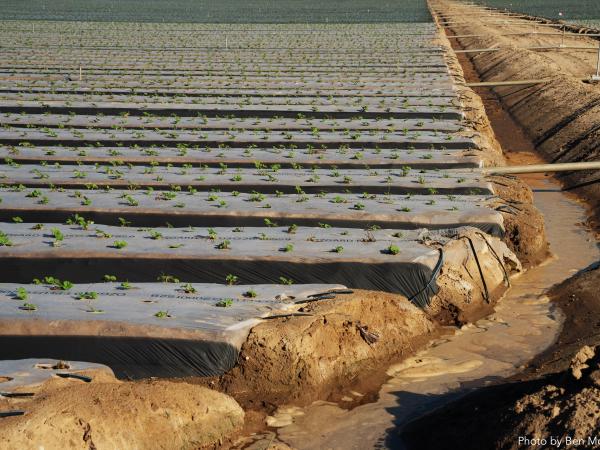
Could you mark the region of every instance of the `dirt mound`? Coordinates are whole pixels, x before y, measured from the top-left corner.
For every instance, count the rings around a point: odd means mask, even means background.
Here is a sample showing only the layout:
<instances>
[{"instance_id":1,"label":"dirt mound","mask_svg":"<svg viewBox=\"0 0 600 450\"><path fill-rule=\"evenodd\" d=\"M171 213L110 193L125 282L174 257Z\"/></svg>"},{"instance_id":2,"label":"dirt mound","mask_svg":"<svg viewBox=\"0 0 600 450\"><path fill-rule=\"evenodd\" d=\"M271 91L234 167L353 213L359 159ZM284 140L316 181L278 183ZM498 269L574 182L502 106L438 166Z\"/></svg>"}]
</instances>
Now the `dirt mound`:
<instances>
[{"instance_id":1,"label":"dirt mound","mask_svg":"<svg viewBox=\"0 0 600 450\"><path fill-rule=\"evenodd\" d=\"M93 382L89 383L71 379L53 378L39 386L22 390L37 393L34 397L22 399L0 399L0 410L26 410L26 415L1 419L0 447L7 450L42 448L47 450L78 449L137 449L141 448L164 449L191 449L217 445L242 427L245 414L235 400L223 394L199 386L163 381L135 382L121 382L103 372L92 371Z\"/></svg>"},{"instance_id":2,"label":"dirt mound","mask_svg":"<svg viewBox=\"0 0 600 450\"><path fill-rule=\"evenodd\" d=\"M567 369L570 361L582 346L600 346L600 336L598 332L600 325L599 315L600 311L600 299L598 295L598 286L600 286L600 265L595 265L558 285L552 288L549 294L554 304L559 307L566 317L562 330L554 345L538 356L529 364L524 374L520 375L519 380L563 371Z\"/></svg>"}]
</instances>

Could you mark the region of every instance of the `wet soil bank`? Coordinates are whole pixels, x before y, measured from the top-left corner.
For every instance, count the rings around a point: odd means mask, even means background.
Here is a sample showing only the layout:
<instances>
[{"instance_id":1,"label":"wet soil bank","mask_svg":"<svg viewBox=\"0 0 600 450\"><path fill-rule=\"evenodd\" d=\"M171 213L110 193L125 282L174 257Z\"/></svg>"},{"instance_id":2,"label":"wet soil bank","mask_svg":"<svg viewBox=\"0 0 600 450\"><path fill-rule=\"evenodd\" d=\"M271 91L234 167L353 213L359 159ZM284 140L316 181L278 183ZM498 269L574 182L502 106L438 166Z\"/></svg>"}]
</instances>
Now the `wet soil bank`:
<instances>
[{"instance_id":1,"label":"wet soil bank","mask_svg":"<svg viewBox=\"0 0 600 450\"><path fill-rule=\"evenodd\" d=\"M486 237L477 231L471 231L462 238L448 243L444 248L447 259L442 266L437 282L441 290L432 299L430 306L424 309L418 308L401 295L380 292L356 290L353 294L326 301L310 303L299 310L301 315L265 321L252 329L241 350L238 365L219 379L196 379L192 380L232 395L244 408L271 414L281 404L305 405L317 400L337 400L349 389L362 393L346 404L347 408L373 400L382 383L387 379L386 370L390 364L408 357L451 328L472 322L491 313L496 303L506 289L506 277L521 270L521 266L512 252L497 238ZM471 256L471 242L478 256L477 260ZM484 274L485 287L479 271L479 266Z\"/></svg>"},{"instance_id":2,"label":"wet soil bank","mask_svg":"<svg viewBox=\"0 0 600 450\"><path fill-rule=\"evenodd\" d=\"M600 283L600 270L596 262L551 289L548 294L554 306L565 315L565 321L556 341L503 384L481 389L414 422L403 431L403 439L408 448L422 449L441 448L555 448L560 444L550 438L561 439L560 447L596 448L600 444L589 441L600 433L600 416L596 407L600 398L598 360L593 347L600 344L600 301L597 294ZM587 85L559 97L551 84L575 83L574 76L555 73L556 80L544 87L484 90L484 102L500 141L506 140L506 150L517 148L522 151L507 154L508 160L517 164L538 162L538 157L530 150L537 149L549 160L566 161L597 159L584 137L574 146L566 145L565 135L588 136L596 132L584 127L586 120L598 122L599 110L585 107L590 96L600 93L588 91L585 99L578 95ZM472 70L473 82L482 74L485 80L492 71L498 78L544 78L522 72L531 69L534 59L539 64L545 57L523 50L502 50L503 57L482 55L463 61L467 70ZM578 200L586 200L592 224L597 225L597 210L596 185L575 190ZM460 34L494 33L493 27L484 27L473 19L468 31L460 28ZM567 159L549 158L550 150L547 140L571 149L562 155ZM450 20L456 12L446 1L434 3ZM590 173L580 173L560 178L563 185L594 175ZM543 175L527 176L527 181L543 193ZM589 236L589 254L597 254L597 242ZM459 43L480 48L490 45L491 41ZM560 220L561 209L559 205L551 212L553 220ZM545 70L561 67L546 61ZM510 123L526 127L521 132ZM505 109L494 103L494 99L499 99ZM543 441L528 441L523 439L539 438ZM553 125L558 119L560 127Z\"/></svg>"}]
</instances>

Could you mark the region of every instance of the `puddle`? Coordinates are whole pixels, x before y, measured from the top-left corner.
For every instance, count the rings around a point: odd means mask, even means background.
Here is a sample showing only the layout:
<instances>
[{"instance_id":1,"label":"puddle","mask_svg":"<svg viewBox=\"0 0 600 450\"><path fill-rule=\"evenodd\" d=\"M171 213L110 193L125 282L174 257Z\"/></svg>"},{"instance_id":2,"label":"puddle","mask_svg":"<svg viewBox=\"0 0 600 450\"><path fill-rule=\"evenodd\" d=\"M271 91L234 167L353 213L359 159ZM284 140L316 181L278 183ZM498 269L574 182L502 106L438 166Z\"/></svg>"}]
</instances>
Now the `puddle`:
<instances>
[{"instance_id":1,"label":"puddle","mask_svg":"<svg viewBox=\"0 0 600 450\"><path fill-rule=\"evenodd\" d=\"M305 408L282 408L269 420L277 426L277 439L299 449L353 449L401 447L397 433L398 427L429 410L440 406L474 388L486 385L515 373L528 361L552 343L560 329L562 314L552 306L545 294L548 288L598 260L600 253L591 234L580 225L586 218L583 206L561 193L557 183L550 179L539 179L533 184L535 192L535 203L545 216L548 239L555 257L512 280L512 287L498 305L492 316L463 327L450 337L440 340L413 357L387 369L391 379L381 388L378 401L347 410L328 402L316 402Z\"/></svg>"}]
</instances>

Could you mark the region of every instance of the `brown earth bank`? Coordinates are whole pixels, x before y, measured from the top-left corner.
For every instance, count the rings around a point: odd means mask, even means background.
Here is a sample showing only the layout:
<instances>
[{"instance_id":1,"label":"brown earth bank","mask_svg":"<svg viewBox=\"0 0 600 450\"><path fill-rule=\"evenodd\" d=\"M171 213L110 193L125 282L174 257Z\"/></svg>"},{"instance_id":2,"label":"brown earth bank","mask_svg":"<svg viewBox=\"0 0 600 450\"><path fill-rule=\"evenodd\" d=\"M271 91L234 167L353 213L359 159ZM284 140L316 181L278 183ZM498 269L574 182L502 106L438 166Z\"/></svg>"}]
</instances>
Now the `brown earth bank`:
<instances>
[{"instance_id":1,"label":"brown earth bank","mask_svg":"<svg viewBox=\"0 0 600 450\"><path fill-rule=\"evenodd\" d=\"M93 381L88 383L78 380L53 377L41 385L19 389L23 391L36 393L34 397L18 398L5 398L0 396L0 411L25 410L26 415L3 418L0 429L0 448L8 450L40 449L51 450L74 449L184 449L215 448L244 426L244 412L234 399L226 395L202 387L168 381L122 382L103 371L84 371L80 373L92 377Z\"/></svg>"},{"instance_id":2,"label":"brown earth bank","mask_svg":"<svg viewBox=\"0 0 600 450\"><path fill-rule=\"evenodd\" d=\"M448 22L447 35L476 35L452 39L454 48L479 49L498 47L499 51L466 54L480 81L501 81L539 79L548 79L548 83L532 85L495 87L493 91L514 120L522 127L539 152L549 162L573 162L598 160L600 153L600 126L598 119L600 112L600 86L584 82L595 70L598 41L590 37L566 35L563 42L568 47L590 47L592 51L569 48L558 50L532 50L523 47L560 46L564 39L558 30L555 35L538 34L512 35L506 33L533 31L531 20L512 18L510 24L475 16L473 8L450 0L438 0L429 2L440 23ZM589 204L593 225L597 225L600 218L598 206L600 202L600 173L596 171L577 171L557 175L564 187L575 193ZM548 32L553 30L545 27L543 31Z\"/></svg>"},{"instance_id":3,"label":"brown earth bank","mask_svg":"<svg viewBox=\"0 0 600 450\"><path fill-rule=\"evenodd\" d=\"M545 232L543 216L533 204L533 195L530 187L518 177L510 176L494 176L488 178L493 184L495 193L506 202L508 206L500 210L503 216L506 233L504 241L518 257L524 267L534 266L545 260L549 255ZM456 85L458 95L464 110L466 123L477 133L477 142L481 150L481 156L486 166L501 166L507 163L505 150L510 148L494 130L488 116L488 104L482 100L481 92L477 92L465 85L473 76L469 66L464 64L464 60L456 55L448 38L441 32L436 43L446 48L445 59Z\"/></svg>"}]
</instances>

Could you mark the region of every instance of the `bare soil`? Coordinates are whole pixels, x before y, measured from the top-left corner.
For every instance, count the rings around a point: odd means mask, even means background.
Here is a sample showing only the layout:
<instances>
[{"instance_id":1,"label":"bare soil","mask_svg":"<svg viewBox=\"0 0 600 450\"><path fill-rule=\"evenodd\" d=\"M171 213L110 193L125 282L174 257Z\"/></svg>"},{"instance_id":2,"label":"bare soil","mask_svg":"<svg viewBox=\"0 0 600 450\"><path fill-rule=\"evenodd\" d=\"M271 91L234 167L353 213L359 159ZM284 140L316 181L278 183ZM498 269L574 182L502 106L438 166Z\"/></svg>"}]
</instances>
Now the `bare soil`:
<instances>
[{"instance_id":1,"label":"bare soil","mask_svg":"<svg viewBox=\"0 0 600 450\"><path fill-rule=\"evenodd\" d=\"M223 391L236 398L244 408L266 413L274 411L279 404L305 405L317 399L338 400L350 389L365 394L344 405L351 407L373 400L381 385L387 378L385 371L391 363L406 358L443 333L449 333L455 329L446 327L460 325L489 314L505 289L497 262L489 255L479 259L484 269L495 264L497 268L486 271L487 281L492 291L488 302L483 299L483 290L475 263L471 257L458 269L455 264L444 264L439 276L440 294L434 297L429 308L423 310L413 305L401 295L380 292L356 290L354 294L329 301L310 303L299 311L308 315L269 320L253 328L241 351L238 366L219 379L195 379L191 381ZM452 245L466 247L464 242L457 241Z\"/></svg>"},{"instance_id":2,"label":"bare soil","mask_svg":"<svg viewBox=\"0 0 600 450\"><path fill-rule=\"evenodd\" d=\"M600 400L600 381L599 358L592 347L583 347L574 359L569 369L546 378L488 388L475 395L467 397L446 408L437 411L426 419L415 422L405 432L403 437L410 448L421 449L439 448L494 449L550 448L556 445L535 445L522 439L545 439L549 444L552 437L562 440L561 448L597 448L598 444L589 443L588 439L597 437L600 430L598 404ZM576 442L570 445L566 441L567 436ZM591 360L586 359L592 354Z\"/></svg>"}]
</instances>

